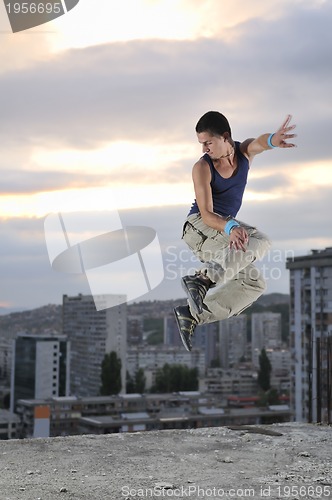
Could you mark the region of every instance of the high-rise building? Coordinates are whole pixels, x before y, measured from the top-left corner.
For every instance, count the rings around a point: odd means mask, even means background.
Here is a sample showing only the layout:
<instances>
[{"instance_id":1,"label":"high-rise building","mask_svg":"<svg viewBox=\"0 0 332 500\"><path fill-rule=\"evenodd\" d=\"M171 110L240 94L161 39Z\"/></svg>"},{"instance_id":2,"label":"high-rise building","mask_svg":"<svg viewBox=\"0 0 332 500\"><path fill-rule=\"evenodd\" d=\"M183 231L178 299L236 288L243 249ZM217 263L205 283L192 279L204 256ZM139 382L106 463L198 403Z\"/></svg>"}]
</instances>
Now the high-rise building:
<instances>
[{"instance_id":1,"label":"high-rise building","mask_svg":"<svg viewBox=\"0 0 332 500\"><path fill-rule=\"evenodd\" d=\"M232 317L219 322L219 340L220 362L220 367L226 369L235 366L246 353L247 337L247 315L243 314L241 315Z\"/></svg>"},{"instance_id":2,"label":"high-rise building","mask_svg":"<svg viewBox=\"0 0 332 500\"><path fill-rule=\"evenodd\" d=\"M140 315L127 315L127 342L129 346L141 345L143 341L143 317Z\"/></svg>"},{"instance_id":3,"label":"high-rise building","mask_svg":"<svg viewBox=\"0 0 332 500\"><path fill-rule=\"evenodd\" d=\"M210 366L212 360L218 360L218 323L209 323L207 324L197 326L192 341L193 347L201 349L204 353L206 367ZM174 315L175 314L164 316L164 345L178 347L183 349L183 346L175 319Z\"/></svg>"},{"instance_id":4,"label":"high-rise building","mask_svg":"<svg viewBox=\"0 0 332 500\"><path fill-rule=\"evenodd\" d=\"M125 392L126 384L126 377L127 307L125 301L125 297L121 296L118 301L119 305L97 311L95 305L95 297L80 294L76 296L63 295L63 333L69 338L71 345L70 370L70 395L81 397L99 396L101 386L101 365L106 354L114 351L121 360L121 373L122 387L121 392ZM97 300L101 301L103 296L99 296Z\"/></svg>"},{"instance_id":5,"label":"high-rise building","mask_svg":"<svg viewBox=\"0 0 332 500\"><path fill-rule=\"evenodd\" d=\"M193 346L202 350L205 354L205 361L206 367L211 366L211 363L219 362L219 356L218 333L218 322L213 322L200 325L196 327L194 336L193 341Z\"/></svg>"},{"instance_id":6,"label":"high-rise building","mask_svg":"<svg viewBox=\"0 0 332 500\"><path fill-rule=\"evenodd\" d=\"M282 344L281 337L281 313L263 312L265 313L252 313L252 332L251 336L252 354L252 361L257 369L256 359L258 359L257 352L260 353L262 349L280 349Z\"/></svg>"},{"instance_id":7,"label":"high-rise building","mask_svg":"<svg viewBox=\"0 0 332 500\"><path fill-rule=\"evenodd\" d=\"M313 250L310 255L295 257L287 260L286 266L290 271L290 326L292 361L291 402L296 420L314 422L332 422L332 303L332 246L323 250Z\"/></svg>"},{"instance_id":8,"label":"high-rise building","mask_svg":"<svg viewBox=\"0 0 332 500\"><path fill-rule=\"evenodd\" d=\"M12 360L12 337L2 334L0 338L0 381L6 384L10 384L10 379Z\"/></svg>"},{"instance_id":9,"label":"high-rise building","mask_svg":"<svg viewBox=\"0 0 332 500\"><path fill-rule=\"evenodd\" d=\"M11 411L15 411L16 403L18 399L40 399L63 396L69 395L69 345L66 336L62 335L52 335L48 334L32 335L31 334L18 334L13 343L13 349L11 379Z\"/></svg>"},{"instance_id":10,"label":"high-rise building","mask_svg":"<svg viewBox=\"0 0 332 500\"><path fill-rule=\"evenodd\" d=\"M173 312L172 314L166 315L164 317L164 345L168 346L179 347L183 347L182 341L180 336L179 333L175 318Z\"/></svg>"}]
</instances>

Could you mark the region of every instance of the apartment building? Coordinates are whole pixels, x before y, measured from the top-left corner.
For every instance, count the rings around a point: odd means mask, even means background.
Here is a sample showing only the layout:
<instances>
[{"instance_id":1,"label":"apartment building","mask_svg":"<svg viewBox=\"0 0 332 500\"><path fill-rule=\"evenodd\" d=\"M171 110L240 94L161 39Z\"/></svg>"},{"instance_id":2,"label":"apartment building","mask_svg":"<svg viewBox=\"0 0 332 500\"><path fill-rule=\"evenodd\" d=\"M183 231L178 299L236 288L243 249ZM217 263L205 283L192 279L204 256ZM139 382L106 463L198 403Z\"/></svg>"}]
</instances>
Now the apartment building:
<instances>
[{"instance_id":1,"label":"apartment building","mask_svg":"<svg viewBox=\"0 0 332 500\"><path fill-rule=\"evenodd\" d=\"M117 299L119 305L97 311L95 305L95 300L92 296L80 294L76 296L63 295L63 332L68 338L71 344L70 371L70 395L83 397L96 396L100 395L101 379L101 367L105 354L115 351L121 362L122 366L121 371L122 391L125 391L126 381L127 313L125 300L122 296ZM102 296L97 300L102 300Z\"/></svg>"},{"instance_id":2,"label":"apartment building","mask_svg":"<svg viewBox=\"0 0 332 500\"><path fill-rule=\"evenodd\" d=\"M225 399L229 396L233 395L244 396L256 396L258 392L257 377L257 372L253 370L245 368L244 369L236 368L232 369L212 368L208 368L206 375L199 380L199 391L217 395Z\"/></svg>"},{"instance_id":3,"label":"apartment building","mask_svg":"<svg viewBox=\"0 0 332 500\"><path fill-rule=\"evenodd\" d=\"M290 322L292 365L291 390L291 401L296 421L321 422L332 423L332 282L332 246L322 250L312 250L311 254L304 256L300 256L287 260L286 266L290 271Z\"/></svg>"},{"instance_id":4,"label":"apartment building","mask_svg":"<svg viewBox=\"0 0 332 500\"><path fill-rule=\"evenodd\" d=\"M162 345L154 346L145 346L131 347L127 349L127 367L128 373L133 377L139 368L144 370L146 378L146 390L150 390L155 381L155 376L158 369L163 367L166 363L170 365L180 364L186 366L189 368L197 368L198 370L199 376L203 376L206 368L205 359L205 352L201 349L193 348L191 352L175 347Z\"/></svg>"},{"instance_id":5,"label":"apartment building","mask_svg":"<svg viewBox=\"0 0 332 500\"><path fill-rule=\"evenodd\" d=\"M60 436L80 434L102 434L169 429L177 428L182 429L228 425L264 424L289 421L290 417L289 407L283 406L263 409L255 407L240 409L232 409L222 406L220 398L197 391L185 391L171 394L133 394L103 397L87 398L53 398L46 400L19 400L18 405L18 414L21 422L20 437L33 437L33 432L36 409L44 408L49 415L50 436Z\"/></svg>"},{"instance_id":6,"label":"apartment building","mask_svg":"<svg viewBox=\"0 0 332 500\"><path fill-rule=\"evenodd\" d=\"M251 340L252 350L252 361L255 367L258 368L257 359L257 351L260 353L262 349L278 349L282 347L281 334L281 313L266 312L262 313L252 313L252 336Z\"/></svg>"},{"instance_id":7,"label":"apartment building","mask_svg":"<svg viewBox=\"0 0 332 500\"><path fill-rule=\"evenodd\" d=\"M244 357L246 353L247 339L247 316L244 314L232 317L219 322L219 355L221 368L228 369L238 364L242 357Z\"/></svg>"},{"instance_id":8,"label":"apartment building","mask_svg":"<svg viewBox=\"0 0 332 500\"><path fill-rule=\"evenodd\" d=\"M219 345L218 322L212 323L197 326L195 330L195 334L193 338L193 347L200 349L204 352L206 366L209 367L212 361L218 360L219 356ZM164 344L167 346L174 346L183 349L183 345L180 337L174 316L174 314L164 316Z\"/></svg>"},{"instance_id":9,"label":"apartment building","mask_svg":"<svg viewBox=\"0 0 332 500\"><path fill-rule=\"evenodd\" d=\"M70 368L69 363L69 356L70 346L65 335L42 334L38 335L26 334L22 333L17 335L16 339L13 342L13 348L11 382L11 412L15 411L16 403L18 399L25 398L48 398L54 396L68 396L70 379L69 372Z\"/></svg>"}]
</instances>

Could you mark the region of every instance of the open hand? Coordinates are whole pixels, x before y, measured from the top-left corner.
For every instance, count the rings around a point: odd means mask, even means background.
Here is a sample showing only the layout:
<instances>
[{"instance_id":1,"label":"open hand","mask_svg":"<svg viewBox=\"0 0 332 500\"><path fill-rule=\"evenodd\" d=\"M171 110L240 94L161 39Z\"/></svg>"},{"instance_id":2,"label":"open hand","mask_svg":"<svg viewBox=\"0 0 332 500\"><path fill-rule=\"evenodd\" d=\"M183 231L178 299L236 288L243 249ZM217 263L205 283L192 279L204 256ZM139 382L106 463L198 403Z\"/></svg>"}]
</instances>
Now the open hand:
<instances>
[{"instance_id":1,"label":"open hand","mask_svg":"<svg viewBox=\"0 0 332 500\"><path fill-rule=\"evenodd\" d=\"M290 133L289 134L290 131L295 129L296 125L289 125L290 122L292 118L292 115L287 115L286 119L277 132L274 133L271 139L271 143L276 147L283 148L287 148L296 147L296 145L295 144L286 142L286 140L292 139L292 138L296 137L296 134Z\"/></svg>"}]
</instances>

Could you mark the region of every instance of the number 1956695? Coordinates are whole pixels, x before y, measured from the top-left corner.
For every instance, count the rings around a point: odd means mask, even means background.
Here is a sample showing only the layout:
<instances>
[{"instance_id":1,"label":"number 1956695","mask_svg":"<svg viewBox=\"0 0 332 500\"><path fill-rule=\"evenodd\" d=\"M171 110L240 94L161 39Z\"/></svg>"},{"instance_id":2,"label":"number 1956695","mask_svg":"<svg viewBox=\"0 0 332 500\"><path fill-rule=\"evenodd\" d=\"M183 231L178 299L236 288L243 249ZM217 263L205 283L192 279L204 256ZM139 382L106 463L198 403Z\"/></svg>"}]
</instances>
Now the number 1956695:
<instances>
[{"instance_id":1,"label":"number 1956695","mask_svg":"<svg viewBox=\"0 0 332 500\"><path fill-rule=\"evenodd\" d=\"M61 2L51 3L41 3L17 2L13 4L6 4L6 7L9 14L13 13L16 14L41 14L45 13L50 14L60 14L62 11L62 6Z\"/></svg>"}]
</instances>

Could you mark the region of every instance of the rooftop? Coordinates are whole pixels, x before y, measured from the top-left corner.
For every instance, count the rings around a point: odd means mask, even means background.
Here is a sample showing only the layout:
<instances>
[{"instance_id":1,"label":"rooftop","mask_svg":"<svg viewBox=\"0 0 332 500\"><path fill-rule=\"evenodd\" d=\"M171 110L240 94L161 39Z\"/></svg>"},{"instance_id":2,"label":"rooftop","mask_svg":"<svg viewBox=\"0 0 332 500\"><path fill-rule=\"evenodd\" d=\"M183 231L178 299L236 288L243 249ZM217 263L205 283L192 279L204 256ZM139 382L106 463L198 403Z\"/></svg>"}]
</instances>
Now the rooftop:
<instances>
[{"instance_id":1,"label":"rooftop","mask_svg":"<svg viewBox=\"0 0 332 500\"><path fill-rule=\"evenodd\" d=\"M229 497L238 498L246 496L261 500L264 496L270 499L283 498L332 498L331 427L325 425L286 423L267 426L236 426L187 430L171 430L103 435L99 436L91 435L41 439L0 441L0 482L1 500L67 500L104 500L142 498L209 498Z\"/></svg>"},{"instance_id":2,"label":"rooftop","mask_svg":"<svg viewBox=\"0 0 332 500\"><path fill-rule=\"evenodd\" d=\"M314 266L321 267L328 266L332 266L332 247L328 247L320 251L315 249L311 250L311 254L306 255L287 258L286 267L288 269L299 269L304 266L308 267Z\"/></svg>"}]
</instances>

